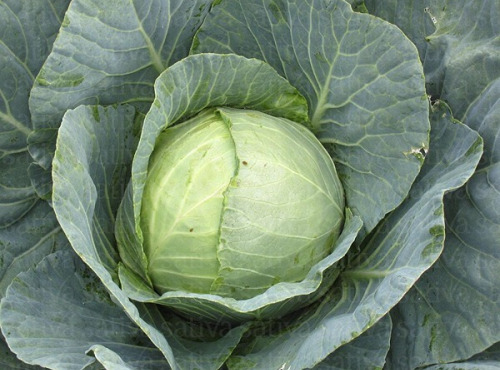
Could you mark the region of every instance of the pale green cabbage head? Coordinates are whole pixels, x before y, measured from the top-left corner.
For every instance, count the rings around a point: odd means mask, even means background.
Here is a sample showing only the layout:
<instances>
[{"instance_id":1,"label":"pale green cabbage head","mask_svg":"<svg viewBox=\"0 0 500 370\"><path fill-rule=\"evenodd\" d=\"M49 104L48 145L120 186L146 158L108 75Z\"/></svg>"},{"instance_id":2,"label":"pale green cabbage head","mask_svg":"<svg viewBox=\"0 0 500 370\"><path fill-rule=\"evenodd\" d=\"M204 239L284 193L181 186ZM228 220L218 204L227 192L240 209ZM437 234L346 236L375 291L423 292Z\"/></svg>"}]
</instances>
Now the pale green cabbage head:
<instances>
[{"instance_id":1,"label":"pale green cabbage head","mask_svg":"<svg viewBox=\"0 0 500 370\"><path fill-rule=\"evenodd\" d=\"M344 193L332 160L321 144L307 128L290 120L274 117L257 111L221 108L208 110L183 123L165 130L158 138L149 165L142 203L141 226L144 237L144 249L148 262L147 271L157 293L180 290L197 293L208 293L239 299L253 298L278 282L293 282L302 280L315 264L330 254L342 227L344 215Z\"/></svg>"}]
</instances>

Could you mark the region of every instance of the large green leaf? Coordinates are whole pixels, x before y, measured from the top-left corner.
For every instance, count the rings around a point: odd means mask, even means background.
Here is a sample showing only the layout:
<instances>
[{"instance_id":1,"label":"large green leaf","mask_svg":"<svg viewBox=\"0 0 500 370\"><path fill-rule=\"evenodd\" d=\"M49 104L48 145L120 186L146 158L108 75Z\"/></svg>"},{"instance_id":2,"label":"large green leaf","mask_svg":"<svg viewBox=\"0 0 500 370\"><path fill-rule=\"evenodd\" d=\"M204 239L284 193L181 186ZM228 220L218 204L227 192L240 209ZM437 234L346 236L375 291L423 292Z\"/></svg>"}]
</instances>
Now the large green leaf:
<instances>
[{"instance_id":1,"label":"large green leaf","mask_svg":"<svg viewBox=\"0 0 500 370\"><path fill-rule=\"evenodd\" d=\"M20 2L15 0L5 0L0 2L0 66L0 224L0 228L13 224L24 216L35 204L38 198L30 182L27 171L29 165L32 160L27 151L27 137L32 131L32 124L28 107L28 99L30 90L36 76L51 49L54 38L70 0L57 0Z\"/></svg>"},{"instance_id":2,"label":"large green leaf","mask_svg":"<svg viewBox=\"0 0 500 370\"><path fill-rule=\"evenodd\" d=\"M77 233L85 232L92 237L89 241L96 251L102 265L112 272L118 260L114 232L114 222L116 213L122 198L129 175L132 158L138 140L136 136L139 123L135 121L135 109L131 106L121 106L107 109L99 106L92 106L68 111L64 117L57 150L59 157L55 159L54 166L55 182L59 188L59 192L54 195L54 208L61 223L62 218L79 229ZM76 173L89 173L80 181L78 189L74 183ZM69 230L64 230L70 240L79 236L70 234ZM111 136L117 143L111 147L109 142ZM86 217L82 219L82 214L74 210L82 210ZM68 203L64 208L60 207L61 202ZM99 242L99 246L95 246L93 239ZM86 153L87 148L93 149L90 153Z\"/></svg>"},{"instance_id":3,"label":"large green leaf","mask_svg":"<svg viewBox=\"0 0 500 370\"><path fill-rule=\"evenodd\" d=\"M108 105L118 103L128 103L134 105L139 111L146 112L154 98L153 82L164 69L187 55L194 34L203 20L209 8L210 0L124 0L99 1L95 0L73 0L66 14L52 51L34 83L29 104L35 132L30 138L29 150L40 168L32 169L30 174L39 194L45 197L50 197L50 166L55 148L55 138L63 116L67 110L83 104L93 104Z\"/></svg>"},{"instance_id":4,"label":"large green leaf","mask_svg":"<svg viewBox=\"0 0 500 370\"><path fill-rule=\"evenodd\" d=\"M32 366L25 363L18 359L15 354L12 353L7 345L2 338L0 341L0 366L2 369L17 370L41 370L42 368L38 366Z\"/></svg>"},{"instance_id":5,"label":"large green leaf","mask_svg":"<svg viewBox=\"0 0 500 370\"><path fill-rule=\"evenodd\" d=\"M187 55L194 33L201 23L208 9L209 0L184 1L180 0L110 0L105 2L96 0L74 0L66 13L59 36L55 42L53 50L37 78L30 99L30 106L36 128L51 127L58 127L65 112L82 104L98 104L105 105L123 102L130 103L146 112L154 97L153 82L166 67Z\"/></svg>"},{"instance_id":6,"label":"large green leaf","mask_svg":"<svg viewBox=\"0 0 500 370\"><path fill-rule=\"evenodd\" d=\"M449 363L437 365L430 366L425 368L427 370L498 370L500 367L500 362L494 361L482 360L484 361L477 361L454 363Z\"/></svg>"},{"instance_id":7,"label":"large green leaf","mask_svg":"<svg viewBox=\"0 0 500 370\"><path fill-rule=\"evenodd\" d=\"M394 0L367 1L369 11L390 21L395 21L419 47L425 69L429 92L448 101L453 110L453 114L480 133L484 140L484 155L477 172L465 187L447 198L447 240L444 255L430 272L423 277L416 287L403 301L400 308L394 312L396 318L393 362L399 367L465 359L498 340L498 299L500 282L496 273L499 269L499 252L497 246L500 235L498 209L500 181L498 175L499 102L500 46L499 28L500 4L496 1L429 1L421 0L410 2ZM412 14L414 19L410 22L407 17ZM434 25L429 27L429 18Z\"/></svg>"},{"instance_id":8,"label":"large green leaf","mask_svg":"<svg viewBox=\"0 0 500 370\"><path fill-rule=\"evenodd\" d=\"M445 5L446 0L414 0L410 1L404 0L349 0L355 9L360 9L360 3L362 3L364 9L371 14L381 18L401 28L407 36L416 46L419 52L422 62L426 59L426 54L429 43L426 37L435 31L437 19L433 14L437 9L442 10ZM432 5L432 10L429 6Z\"/></svg>"},{"instance_id":9,"label":"large green leaf","mask_svg":"<svg viewBox=\"0 0 500 370\"><path fill-rule=\"evenodd\" d=\"M429 370L496 370L500 368L500 342L494 345L483 352L470 358L465 361L445 364L434 365L423 368Z\"/></svg>"},{"instance_id":10,"label":"large green leaf","mask_svg":"<svg viewBox=\"0 0 500 370\"><path fill-rule=\"evenodd\" d=\"M28 167L33 160L25 148L20 150L19 153L9 153L1 156L0 161L0 228L11 226L21 219L34 207L38 200L36 192L32 185L28 176ZM4 133L0 133L4 137Z\"/></svg>"},{"instance_id":11,"label":"large green leaf","mask_svg":"<svg viewBox=\"0 0 500 370\"><path fill-rule=\"evenodd\" d=\"M426 370L498 370L500 367L500 343L497 343L480 354L476 355L471 358L461 362L450 363L434 365L423 368Z\"/></svg>"},{"instance_id":12,"label":"large green leaf","mask_svg":"<svg viewBox=\"0 0 500 370\"><path fill-rule=\"evenodd\" d=\"M316 308L301 316L294 326L279 334L258 337L247 349L241 348L239 365L234 368L247 368L252 363L258 368L285 368L296 369L310 367L322 360L335 350L358 336L369 328L398 303L416 281L436 260L442 251L445 226L443 204L444 193L463 185L472 174L482 154L482 141L478 134L466 126L445 121L432 127L430 148L422 169L405 202L387 216L366 239L359 254L350 260L346 269L340 276L332 291Z\"/></svg>"},{"instance_id":13,"label":"large green leaf","mask_svg":"<svg viewBox=\"0 0 500 370\"><path fill-rule=\"evenodd\" d=\"M49 253L65 244L63 235L49 206L39 201L36 191L28 176L28 169L32 160L27 148L27 139L32 131L32 124L28 107L29 93L35 77L49 53L67 7L70 0L27 1L5 0L0 2L0 90L0 297L4 297L7 287L18 273L32 267ZM2 348L2 366L9 368L28 368L28 365L20 365L13 355L8 353L8 347L0 340Z\"/></svg>"},{"instance_id":14,"label":"large green leaf","mask_svg":"<svg viewBox=\"0 0 500 370\"><path fill-rule=\"evenodd\" d=\"M392 327L390 316L386 315L372 327L352 341L341 347L312 369L317 370L348 370L371 369L383 369L390 344L391 327Z\"/></svg>"},{"instance_id":15,"label":"large green leaf","mask_svg":"<svg viewBox=\"0 0 500 370\"><path fill-rule=\"evenodd\" d=\"M496 0L416 0L412 1L398 0L365 0L366 6L370 12L396 24L414 41L419 48L424 67L428 92L435 97L446 101L451 106L455 118L462 119L467 108L488 86L492 81L500 76L500 7L500 3Z\"/></svg>"},{"instance_id":16,"label":"large green leaf","mask_svg":"<svg viewBox=\"0 0 500 370\"><path fill-rule=\"evenodd\" d=\"M45 202L40 201L35 206L25 217L14 225L4 229L0 229L0 298L4 296L8 286L11 282L19 273L27 270L33 267L47 255L58 249L64 249L68 248L67 241L58 223L52 208Z\"/></svg>"},{"instance_id":17,"label":"large green leaf","mask_svg":"<svg viewBox=\"0 0 500 370\"><path fill-rule=\"evenodd\" d=\"M98 279L72 251L61 251L48 256L33 269L20 274L9 288L6 298L2 301L0 315L2 330L12 350L26 363L54 369L81 369L95 361L87 352L101 352L103 347L121 355L123 360L134 368L147 369L163 369L168 366L160 351L152 345L145 335L125 314L120 308L112 302Z\"/></svg>"},{"instance_id":18,"label":"large green leaf","mask_svg":"<svg viewBox=\"0 0 500 370\"><path fill-rule=\"evenodd\" d=\"M483 350L500 340L500 324L498 317L500 310L500 250L498 242L500 238L500 145L500 80L496 80L468 110L465 119L466 123L478 131L484 139L484 154L476 172L466 185L446 198L445 211L447 223L445 249L440 259L418 282L393 313L395 324L394 338L392 348L392 363L398 367L411 367L463 360ZM439 109L432 117L437 123L450 119L449 113L445 117Z\"/></svg>"},{"instance_id":19,"label":"large green leaf","mask_svg":"<svg viewBox=\"0 0 500 370\"><path fill-rule=\"evenodd\" d=\"M59 221L73 248L84 261L96 274L111 294L116 302L135 323L139 326L159 349L173 369L189 369L197 367L207 369L220 367L248 328L242 326L229 331L212 342L196 343L179 337L155 306L133 305L127 296L113 280L116 251L114 241L108 237L113 233L117 206L122 197L130 176L128 172L135 149L135 129L134 110L131 106L103 107L90 107L82 106L66 114L59 132L53 168L54 187L53 192L53 206ZM108 181L110 175L112 181Z\"/></svg>"},{"instance_id":20,"label":"large green leaf","mask_svg":"<svg viewBox=\"0 0 500 370\"><path fill-rule=\"evenodd\" d=\"M329 147L345 189L348 206L364 220L364 233L369 232L382 218L405 198L421 166L421 157L419 150L428 146L428 104L425 96L423 71L415 48L398 28L370 15L354 13L345 1L301 0L288 1L262 0L224 0L216 2L196 37L193 52L211 52L234 53L264 60L272 66L305 96L308 101L313 129L323 143Z\"/></svg>"},{"instance_id":21,"label":"large green leaf","mask_svg":"<svg viewBox=\"0 0 500 370\"><path fill-rule=\"evenodd\" d=\"M455 117L462 119L466 109L494 79L500 77L500 3L496 0L449 0L442 4L430 4L429 11L436 18L436 31L427 38L431 46L427 50L424 68L429 93L436 95L449 104Z\"/></svg>"}]
</instances>

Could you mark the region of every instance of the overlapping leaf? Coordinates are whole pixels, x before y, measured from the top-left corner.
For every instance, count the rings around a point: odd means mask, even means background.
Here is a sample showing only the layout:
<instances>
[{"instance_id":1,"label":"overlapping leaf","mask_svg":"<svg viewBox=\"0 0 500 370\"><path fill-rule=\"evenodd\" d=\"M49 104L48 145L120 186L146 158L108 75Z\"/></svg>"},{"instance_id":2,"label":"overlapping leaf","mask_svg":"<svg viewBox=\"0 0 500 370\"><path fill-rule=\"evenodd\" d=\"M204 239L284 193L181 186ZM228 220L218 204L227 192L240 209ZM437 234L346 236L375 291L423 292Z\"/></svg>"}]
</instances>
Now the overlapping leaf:
<instances>
[{"instance_id":1,"label":"overlapping leaf","mask_svg":"<svg viewBox=\"0 0 500 370\"><path fill-rule=\"evenodd\" d=\"M500 343L497 343L482 353L464 361L434 365L423 368L426 370L497 370L500 366Z\"/></svg>"},{"instance_id":2,"label":"overlapping leaf","mask_svg":"<svg viewBox=\"0 0 500 370\"><path fill-rule=\"evenodd\" d=\"M131 103L141 110L147 110L154 98L153 83L156 78L166 67L187 55L193 34L202 22L210 2L206 0L187 1L173 0L123 1L115 0L104 2L93 0L77 0L72 2L65 16L59 36L55 42L53 50L36 80L30 100L30 106L36 128L51 127L58 127L65 112L82 104L97 104L105 105L121 102Z\"/></svg>"},{"instance_id":3,"label":"overlapping leaf","mask_svg":"<svg viewBox=\"0 0 500 370\"><path fill-rule=\"evenodd\" d=\"M370 369L383 369L385 362L388 349L389 351L391 330L392 324L389 316L385 315L379 322L355 339L347 344L341 347L319 364L312 369L317 370L347 370Z\"/></svg>"},{"instance_id":4,"label":"overlapping leaf","mask_svg":"<svg viewBox=\"0 0 500 370\"><path fill-rule=\"evenodd\" d=\"M49 175L57 130L66 111L83 104L100 104L129 103L145 114L154 98L153 82L166 67L187 55L194 34L203 20L209 8L210 0L183 1L179 0L113 0L104 2L95 0L74 0L64 16L61 29L52 51L36 79L31 94L29 104L35 131L30 142L30 152L41 168L34 170L33 178L38 184L38 192L46 196L51 186ZM45 176L39 175L45 170Z\"/></svg>"},{"instance_id":5,"label":"overlapping leaf","mask_svg":"<svg viewBox=\"0 0 500 370\"><path fill-rule=\"evenodd\" d=\"M33 267L47 255L58 249L64 249L68 248L67 241L58 223L52 208L45 202L39 201L27 216L9 228L4 229L0 229L0 297L4 296L8 286L16 276L16 275Z\"/></svg>"},{"instance_id":6,"label":"overlapping leaf","mask_svg":"<svg viewBox=\"0 0 500 370\"><path fill-rule=\"evenodd\" d=\"M450 106L456 118L461 119L469 106L488 86L491 82L500 76L500 25L498 21L500 14L500 3L495 0L416 0L411 2L400 0L365 0L366 6L370 12L398 25L418 46L425 73L428 93L447 102Z\"/></svg>"},{"instance_id":7,"label":"overlapping leaf","mask_svg":"<svg viewBox=\"0 0 500 370\"><path fill-rule=\"evenodd\" d=\"M445 249L440 259L417 283L415 287L401 302L393 314L396 323L392 348L392 363L397 367L411 367L463 360L481 351L500 340L500 324L498 320L500 309L500 250L498 242L500 238L500 196L500 152L498 142L500 138L500 81L496 81L469 109L466 116L466 122L484 137L484 154L477 170L466 186L446 198L445 211L447 224ZM450 113L437 110L433 117L436 122L450 120Z\"/></svg>"},{"instance_id":8,"label":"overlapping leaf","mask_svg":"<svg viewBox=\"0 0 500 370\"><path fill-rule=\"evenodd\" d=\"M398 318L393 343L393 362L398 366L415 366L440 362L462 360L498 341L499 328L494 317L499 310L498 299L499 294L498 267L499 256L498 243L500 232L497 210L499 182L497 172L498 111L500 63L500 35L499 30L500 4L496 1L419 1L407 2L395 0L369 1L365 4L369 11L397 24L418 45L426 76L429 94L446 100L451 106L453 115L463 120L466 124L479 132L484 139L484 155L477 172L465 187L447 198L447 242L443 256L433 268L404 300L394 314ZM436 114L433 119L442 119Z\"/></svg>"},{"instance_id":9,"label":"overlapping leaf","mask_svg":"<svg viewBox=\"0 0 500 370\"><path fill-rule=\"evenodd\" d=\"M8 226L25 216L37 201L38 197L28 177L28 167L32 160L27 150L27 137L32 131L32 124L28 104L29 92L36 76L50 50L64 13L70 0L53 0L45 2L38 1L22 2L10 0L0 2L0 66L0 228Z\"/></svg>"},{"instance_id":10,"label":"overlapping leaf","mask_svg":"<svg viewBox=\"0 0 500 370\"><path fill-rule=\"evenodd\" d=\"M67 246L50 206L39 200L36 190L28 176L29 167L32 159L28 151L28 137L32 131L32 123L28 106L28 97L35 77L49 53L67 7L70 0L31 1L25 2L6 0L0 2L0 187L0 297L4 296L8 286L17 274L32 267L53 250ZM2 355L2 365L9 368L29 368L11 355L1 337Z\"/></svg>"},{"instance_id":11,"label":"overlapping leaf","mask_svg":"<svg viewBox=\"0 0 500 370\"><path fill-rule=\"evenodd\" d=\"M53 369L80 369L96 361L88 352L102 352L105 348L109 357L109 351L119 353L134 367L144 369L161 369L167 366L166 361L159 350L153 346L141 329L134 325L120 308L112 302L98 279L73 252L66 251L53 253L45 259L34 269L19 275L14 281L1 305L2 330L10 346L24 362Z\"/></svg>"}]
</instances>

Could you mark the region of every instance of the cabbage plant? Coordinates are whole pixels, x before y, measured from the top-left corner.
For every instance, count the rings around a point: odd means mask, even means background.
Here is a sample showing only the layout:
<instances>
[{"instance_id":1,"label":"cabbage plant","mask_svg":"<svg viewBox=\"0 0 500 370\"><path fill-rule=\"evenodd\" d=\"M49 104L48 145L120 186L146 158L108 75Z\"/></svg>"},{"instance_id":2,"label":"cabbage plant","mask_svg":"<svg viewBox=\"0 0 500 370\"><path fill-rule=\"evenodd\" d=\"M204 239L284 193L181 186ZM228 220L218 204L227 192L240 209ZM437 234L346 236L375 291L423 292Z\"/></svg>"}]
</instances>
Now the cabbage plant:
<instances>
[{"instance_id":1,"label":"cabbage plant","mask_svg":"<svg viewBox=\"0 0 500 370\"><path fill-rule=\"evenodd\" d=\"M500 136L500 4L494 0L453 1L343 0L62 0L34 1L0 0L0 60L0 315L2 366L7 368L94 369L438 369L483 369L499 367L500 178L497 140Z\"/></svg>"}]
</instances>

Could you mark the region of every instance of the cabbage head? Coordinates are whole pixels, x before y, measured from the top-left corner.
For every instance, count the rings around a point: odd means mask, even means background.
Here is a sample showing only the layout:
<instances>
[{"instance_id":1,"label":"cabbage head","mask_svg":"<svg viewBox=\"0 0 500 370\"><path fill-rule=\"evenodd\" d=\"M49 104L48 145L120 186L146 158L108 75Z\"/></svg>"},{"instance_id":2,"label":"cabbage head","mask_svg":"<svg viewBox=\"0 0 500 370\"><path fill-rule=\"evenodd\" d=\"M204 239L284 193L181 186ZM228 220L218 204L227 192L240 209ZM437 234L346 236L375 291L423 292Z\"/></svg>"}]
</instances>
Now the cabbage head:
<instances>
[{"instance_id":1,"label":"cabbage head","mask_svg":"<svg viewBox=\"0 0 500 370\"><path fill-rule=\"evenodd\" d=\"M143 248L148 261L147 272L157 293L179 290L190 292L207 293L238 299L254 297L280 281L301 281L307 274L312 266L330 254L341 229L344 211L343 191L332 160L324 148L308 129L292 121L267 115L257 111L220 109L206 111L185 122L167 129L159 135L149 162L141 210L141 227L144 237Z\"/></svg>"}]
</instances>

